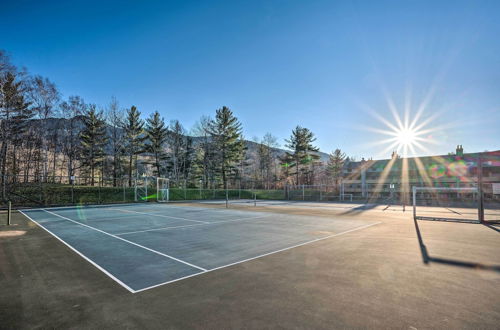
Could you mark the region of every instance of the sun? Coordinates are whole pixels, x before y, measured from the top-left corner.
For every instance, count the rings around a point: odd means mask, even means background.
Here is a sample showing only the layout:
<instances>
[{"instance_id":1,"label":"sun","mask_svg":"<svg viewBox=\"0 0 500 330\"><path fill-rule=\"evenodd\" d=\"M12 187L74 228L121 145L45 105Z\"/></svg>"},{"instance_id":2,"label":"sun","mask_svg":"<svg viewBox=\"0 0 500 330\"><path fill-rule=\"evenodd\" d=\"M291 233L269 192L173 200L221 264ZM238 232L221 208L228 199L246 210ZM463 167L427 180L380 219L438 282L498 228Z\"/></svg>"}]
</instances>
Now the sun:
<instances>
[{"instance_id":1,"label":"sun","mask_svg":"<svg viewBox=\"0 0 500 330\"><path fill-rule=\"evenodd\" d=\"M405 127L398 129L395 133L398 135L396 136L397 140L401 146L413 146L417 139L418 132L415 131L411 128Z\"/></svg>"},{"instance_id":2,"label":"sun","mask_svg":"<svg viewBox=\"0 0 500 330\"><path fill-rule=\"evenodd\" d=\"M414 154L416 147L423 149L423 145L419 142L423 142L427 139L421 138L424 131L420 129L413 124L403 123L400 119L396 125L390 125L385 133L392 137L384 141L389 143L389 148L406 157L410 154Z\"/></svg>"},{"instance_id":3,"label":"sun","mask_svg":"<svg viewBox=\"0 0 500 330\"><path fill-rule=\"evenodd\" d=\"M437 144L431 134L437 131L441 128L437 126L430 127L430 123L437 117L434 114L421 121L423 109L419 109L414 116L411 116L409 109L405 109L403 117L395 107L391 105L390 109L393 116L392 121L388 118L379 114L370 108L368 112L370 114L386 127L381 127L383 128L370 126L364 128L371 131L388 136L384 139L378 139L367 144L371 146L383 146L379 156L383 157L393 152L404 157L414 156L422 152L428 152L428 146Z\"/></svg>"}]
</instances>

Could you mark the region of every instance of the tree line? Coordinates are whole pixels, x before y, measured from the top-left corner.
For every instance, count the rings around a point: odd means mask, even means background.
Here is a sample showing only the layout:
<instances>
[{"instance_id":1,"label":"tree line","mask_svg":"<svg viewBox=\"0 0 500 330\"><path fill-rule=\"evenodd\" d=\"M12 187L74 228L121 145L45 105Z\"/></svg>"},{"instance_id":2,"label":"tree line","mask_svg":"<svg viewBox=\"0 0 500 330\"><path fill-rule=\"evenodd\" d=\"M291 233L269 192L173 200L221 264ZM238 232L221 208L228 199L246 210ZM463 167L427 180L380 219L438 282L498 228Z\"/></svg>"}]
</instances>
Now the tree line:
<instances>
[{"instance_id":1,"label":"tree line","mask_svg":"<svg viewBox=\"0 0 500 330\"><path fill-rule=\"evenodd\" d=\"M117 99L113 97L109 104L103 107L85 102L81 96L71 96L63 100L55 84L47 78L32 74L13 65L5 51L0 50L0 178L4 191L7 184L40 181L59 183L64 178L72 182L75 177L85 177L85 184L93 185L106 183L114 186L127 184L132 187L134 178L145 175L170 178L171 184L176 186L233 188L244 183L252 182L255 188L277 188L286 184L312 184L337 182L342 175L342 169L348 158L338 149L331 154L327 163L320 161L314 135L309 129L299 126L292 130L290 138L285 140L286 153L281 150L276 138L269 133L262 137L253 139L254 147L250 151L244 139L242 125L231 109L225 106L215 111L214 117L203 116L189 133L178 120L173 120L167 123L157 110L144 119L136 106L121 108Z\"/></svg>"}]
</instances>

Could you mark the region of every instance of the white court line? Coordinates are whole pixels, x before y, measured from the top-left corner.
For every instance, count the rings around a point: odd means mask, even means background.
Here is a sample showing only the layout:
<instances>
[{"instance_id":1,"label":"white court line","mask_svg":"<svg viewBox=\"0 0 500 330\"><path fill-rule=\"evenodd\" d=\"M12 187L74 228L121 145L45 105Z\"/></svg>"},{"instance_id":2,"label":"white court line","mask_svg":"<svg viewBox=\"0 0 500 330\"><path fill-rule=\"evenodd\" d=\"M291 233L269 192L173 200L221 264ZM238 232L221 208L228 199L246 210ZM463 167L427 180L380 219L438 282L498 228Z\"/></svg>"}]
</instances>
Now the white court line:
<instances>
[{"instance_id":1,"label":"white court line","mask_svg":"<svg viewBox=\"0 0 500 330\"><path fill-rule=\"evenodd\" d=\"M163 253L144 246L117 236L101 230L85 224L79 222L71 219L46 210L42 210L48 213L64 219L77 224L88 228L102 233L104 234L123 241L136 246L157 254L168 258L198 269L204 271L206 271L206 269L187 262L169 255Z\"/></svg>"},{"instance_id":2,"label":"white court line","mask_svg":"<svg viewBox=\"0 0 500 330\"><path fill-rule=\"evenodd\" d=\"M114 235L116 235L119 236L132 234L139 233L164 230L180 228L192 227L203 226L206 224L194 224L192 225L174 226L157 228L153 229L144 230L129 232L118 233Z\"/></svg>"},{"instance_id":3,"label":"white court line","mask_svg":"<svg viewBox=\"0 0 500 330\"><path fill-rule=\"evenodd\" d=\"M203 221L195 220L179 217L169 216L165 215L148 213L144 212L140 212L131 210L120 209L116 208L110 208L110 210L115 210L125 212L134 213L151 216L162 217L176 219L201 223L207 224L208 222Z\"/></svg>"},{"instance_id":4,"label":"white court line","mask_svg":"<svg viewBox=\"0 0 500 330\"><path fill-rule=\"evenodd\" d=\"M33 219L25 213L23 211L19 210L19 212L25 216L41 228L46 231L73 251L76 253L85 260L103 272L116 282L126 289L131 293L135 293L136 291L131 288L127 285L114 276L106 270L91 260L60 238L55 234Z\"/></svg>"},{"instance_id":5,"label":"white court line","mask_svg":"<svg viewBox=\"0 0 500 330\"><path fill-rule=\"evenodd\" d=\"M140 289L135 291L135 293L140 292L147 290L178 281L192 277L204 274L221 269L256 259L274 254L302 246L317 242L323 240L343 235L352 232L370 227L381 223L383 222L377 222L371 224L365 225L339 233L330 235L295 245L274 251L256 256L232 263L207 270L206 271L190 275L176 279L161 283L148 287Z\"/></svg>"},{"instance_id":6,"label":"white court line","mask_svg":"<svg viewBox=\"0 0 500 330\"><path fill-rule=\"evenodd\" d=\"M145 232L156 231L172 229L190 227L204 226L222 223L242 221L270 217L273 215L264 215L266 216L261 216L246 218L235 219L222 221L209 222L202 224L187 225L179 226L175 226L156 228L144 230L129 232L114 234L119 236L121 235L125 235L139 233Z\"/></svg>"}]
</instances>

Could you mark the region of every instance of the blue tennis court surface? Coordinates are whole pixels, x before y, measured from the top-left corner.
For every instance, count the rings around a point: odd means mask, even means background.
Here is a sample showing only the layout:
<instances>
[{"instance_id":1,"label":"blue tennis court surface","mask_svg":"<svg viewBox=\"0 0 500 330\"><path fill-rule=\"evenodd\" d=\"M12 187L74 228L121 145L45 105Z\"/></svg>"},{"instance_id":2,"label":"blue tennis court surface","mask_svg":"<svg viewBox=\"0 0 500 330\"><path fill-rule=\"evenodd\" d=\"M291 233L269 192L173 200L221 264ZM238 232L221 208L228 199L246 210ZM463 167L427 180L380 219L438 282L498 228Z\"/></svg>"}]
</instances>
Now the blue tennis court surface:
<instances>
[{"instance_id":1,"label":"blue tennis court surface","mask_svg":"<svg viewBox=\"0 0 500 330\"><path fill-rule=\"evenodd\" d=\"M164 284L284 250L368 227L378 223L368 221L295 215L227 209L147 203L143 204L113 205L94 207L49 208L22 211L28 217L131 292L138 292Z\"/></svg>"}]
</instances>

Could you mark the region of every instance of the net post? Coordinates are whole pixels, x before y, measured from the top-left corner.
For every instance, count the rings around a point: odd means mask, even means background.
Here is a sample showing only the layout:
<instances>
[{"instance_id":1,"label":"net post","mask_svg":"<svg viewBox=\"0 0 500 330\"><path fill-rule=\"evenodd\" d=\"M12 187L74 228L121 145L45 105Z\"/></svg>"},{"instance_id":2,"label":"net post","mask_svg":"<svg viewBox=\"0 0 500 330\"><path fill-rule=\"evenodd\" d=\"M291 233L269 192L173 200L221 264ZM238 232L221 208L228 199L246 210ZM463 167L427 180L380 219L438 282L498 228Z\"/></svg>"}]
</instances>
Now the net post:
<instances>
[{"instance_id":1,"label":"net post","mask_svg":"<svg viewBox=\"0 0 500 330\"><path fill-rule=\"evenodd\" d=\"M412 187L413 197L413 217L415 221L416 219L416 197L417 187L415 186Z\"/></svg>"},{"instance_id":2,"label":"net post","mask_svg":"<svg viewBox=\"0 0 500 330\"><path fill-rule=\"evenodd\" d=\"M226 208L228 208L228 190L226 187L226 196L225 200Z\"/></svg>"},{"instance_id":3,"label":"net post","mask_svg":"<svg viewBox=\"0 0 500 330\"><path fill-rule=\"evenodd\" d=\"M8 203L7 218L7 225L10 226L11 224L11 202L9 199Z\"/></svg>"},{"instance_id":4,"label":"net post","mask_svg":"<svg viewBox=\"0 0 500 330\"><path fill-rule=\"evenodd\" d=\"M256 206L256 194L254 191L254 206Z\"/></svg>"}]
</instances>

